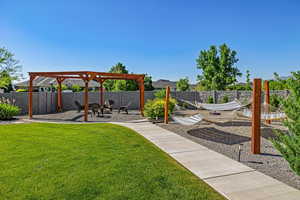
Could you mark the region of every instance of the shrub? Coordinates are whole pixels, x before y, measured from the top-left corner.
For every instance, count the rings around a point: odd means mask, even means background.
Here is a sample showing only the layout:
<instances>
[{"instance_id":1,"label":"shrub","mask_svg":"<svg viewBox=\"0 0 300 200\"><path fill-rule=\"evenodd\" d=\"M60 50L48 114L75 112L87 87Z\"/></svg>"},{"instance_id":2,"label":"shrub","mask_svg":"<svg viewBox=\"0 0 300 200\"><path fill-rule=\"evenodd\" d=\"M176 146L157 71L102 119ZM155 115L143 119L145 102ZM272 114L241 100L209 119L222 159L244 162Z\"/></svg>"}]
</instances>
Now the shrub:
<instances>
[{"instance_id":1,"label":"shrub","mask_svg":"<svg viewBox=\"0 0 300 200\"><path fill-rule=\"evenodd\" d=\"M13 118L15 116L19 114L20 110L18 107L10 104L4 103L0 103L0 120L9 120Z\"/></svg>"},{"instance_id":2,"label":"shrub","mask_svg":"<svg viewBox=\"0 0 300 200\"><path fill-rule=\"evenodd\" d=\"M64 90L68 90L68 87L64 84L61 85L62 92ZM58 85L53 86L55 87L56 91L58 90Z\"/></svg>"},{"instance_id":3,"label":"shrub","mask_svg":"<svg viewBox=\"0 0 300 200\"><path fill-rule=\"evenodd\" d=\"M156 119L164 117L164 109L165 101L166 100L157 98L157 99L152 100L148 100L146 104L145 105L144 113L146 117L153 119ZM168 110L169 115L173 112L175 107L176 101L175 99L170 98Z\"/></svg>"},{"instance_id":4,"label":"shrub","mask_svg":"<svg viewBox=\"0 0 300 200\"><path fill-rule=\"evenodd\" d=\"M25 89L17 89L16 92L27 92L29 90Z\"/></svg>"},{"instance_id":5,"label":"shrub","mask_svg":"<svg viewBox=\"0 0 300 200\"><path fill-rule=\"evenodd\" d=\"M162 99L164 99L166 96L166 90L164 89L163 89L156 91L154 94L155 98Z\"/></svg>"},{"instance_id":6,"label":"shrub","mask_svg":"<svg viewBox=\"0 0 300 200\"><path fill-rule=\"evenodd\" d=\"M82 91L82 88L78 85L72 85L71 90L74 92L78 92Z\"/></svg>"},{"instance_id":7,"label":"shrub","mask_svg":"<svg viewBox=\"0 0 300 200\"><path fill-rule=\"evenodd\" d=\"M275 94L273 95L271 95L270 98L270 104L272 107L279 108L281 106L283 99L283 98Z\"/></svg>"},{"instance_id":8,"label":"shrub","mask_svg":"<svg viewBox=\"0 0 300 200\"><path fill-rule=\"evenodd\" d=\"M283 108L286 115L288 119L284 121L284 125L288 128L288 132L286 133L282 131L277 131L277 137L272 141L277 150L279 151L288 162L291 168L296 174L300 176L300 114L299 116L300 110L300 71L293 73L294 77L287 82L291 92L287 99L283 100Z\"/></svg>"},{"instance_id":9,"label":"shrub","mask_svg":"<svg viewBox=\"0 0 300 200\"><path fill-rule=\"evenodd\" d=\"M226 95L222 98L221 103L228 103L229 101L229 97Z\"/></svg>"},{"instance_id":10,"label":"shrub","mask_svg":"<svg viewBox=\"0 0 300 200\"><path fill-rule=\"evenodd\" d=\"M211 104L215 103L214 102L214 100L212 96L209 96L206 103Z\"/></svg>"}]
</instances>

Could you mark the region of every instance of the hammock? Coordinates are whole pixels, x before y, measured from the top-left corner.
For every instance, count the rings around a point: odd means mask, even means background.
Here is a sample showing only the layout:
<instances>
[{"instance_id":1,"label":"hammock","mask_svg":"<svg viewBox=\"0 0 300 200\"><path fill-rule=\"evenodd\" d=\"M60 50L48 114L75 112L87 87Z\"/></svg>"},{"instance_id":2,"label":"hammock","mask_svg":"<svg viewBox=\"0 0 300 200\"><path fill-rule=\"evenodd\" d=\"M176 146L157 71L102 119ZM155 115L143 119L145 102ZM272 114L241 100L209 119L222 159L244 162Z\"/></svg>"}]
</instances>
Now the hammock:
<instances>
[{"instance_id":1,"label":"hammock","mask_svg":"<svg viewBox=\"0 0 300 200\"><path fill-rule=\"evenodd\" d=\"M177 117L173 116L172 119L177 123L188 126L194 125L202 121L203 119L202 115L200 114L195 114L197 115L193 115L189 117Z\"/></svg>"},{"instance_id":2,"label":"hammock","mask_svg":"<svg viewBox=\"0 0 300 200\"><path fill-rule=\"evenodd\" d=\"M285 119L286 117L285 113L281 112L272 112L270 113L261 113L261 119L264 120L278 120ZM244 109L240 114L245 117L250 118L252 118L252 111L248 109Z\"/></svg>"},{"instance_id":3,"label":"hammock","mask_svg":"<svg viewBox=\"0 0 300 200\"><path fill-rule=\"evenodd\" d=\"M224 111L237 110L243 107L244 107L238 100L234 100L234 101L222 104L202 104L204 103L199 104L200 107L207 110L218 111Z\"/></svg>"},{"instance_id":4,"label":"hammock","mask_svg":"<svg viewBox=\"0 0 300 200\"><path fill-rule=\"evenodd\" d=\"M199 109L200 108L200 104L202 104L196 101L194 103L190 101L182 99L178 99L178 101L183 102L191 106Z\"/></svg>"}]
</instances>

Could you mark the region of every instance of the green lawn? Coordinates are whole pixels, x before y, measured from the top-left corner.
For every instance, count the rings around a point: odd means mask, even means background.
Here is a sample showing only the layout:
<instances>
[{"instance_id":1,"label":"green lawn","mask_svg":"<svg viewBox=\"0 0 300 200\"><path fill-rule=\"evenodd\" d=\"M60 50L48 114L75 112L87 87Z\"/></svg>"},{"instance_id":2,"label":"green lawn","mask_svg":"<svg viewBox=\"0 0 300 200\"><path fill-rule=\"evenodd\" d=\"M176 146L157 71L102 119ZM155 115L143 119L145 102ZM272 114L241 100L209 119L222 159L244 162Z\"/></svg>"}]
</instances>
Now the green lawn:
<instances>
[{"instance_id":1,"label":"green lawn","mask_svg":"<svg viewBox=\"0 0 300 200\"><path fill-rule=\"evenodd\" d=\"M225 199L207 185L178 164L168 156L135 132L127 128L110 124L80 124L76 125L66 124L46 124L35 123L31 124L0 125L0 200L28 199L32 200L43 199L68 199L72 200L97 199L105 199L119 200L134 199L138 200L147 199L171 199L206 199L217 200Z\"/></svg>"}]
</instances>

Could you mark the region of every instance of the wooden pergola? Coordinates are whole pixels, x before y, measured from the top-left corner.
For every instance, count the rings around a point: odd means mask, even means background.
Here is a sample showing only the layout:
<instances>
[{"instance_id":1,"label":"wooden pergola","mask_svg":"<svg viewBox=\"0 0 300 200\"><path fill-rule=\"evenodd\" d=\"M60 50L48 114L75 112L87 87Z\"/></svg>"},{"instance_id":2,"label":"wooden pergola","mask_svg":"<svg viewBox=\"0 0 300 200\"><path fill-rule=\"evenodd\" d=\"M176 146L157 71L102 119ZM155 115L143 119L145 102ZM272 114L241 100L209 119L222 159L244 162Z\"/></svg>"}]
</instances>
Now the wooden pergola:
<instances>
[{"instance_id":1,"label":"wooden pergola","mask_svg":"<svg viewBox=\"0 0 300 200\"><path fill-rule=\"evenodd\" d=\"M84 121L88 121L88 103L89 105L88 97L88 93L89 81L93 80L98 82L100 87L99 88L100 96L99 103L102 107L104 105L104 101L103 90L104 92L103 84L107 79L116 80L134 80L138 83L139 87L140 95L140 107L141 115L143 115L144 105L144 79L145 75L141 74L131 74L109 73L103 72L81 71L67 71L63 72L29 72L29 109L28 113L31 120L33 115L32 109L33 101L32 103L33 97L33 82L36 77L48 77L55 78L58 84L57 93L58 93L57 98L57 111L62 111L62 82L66 79L81 79L85 82L84 97Z\"/></svg>"}]
</instances>

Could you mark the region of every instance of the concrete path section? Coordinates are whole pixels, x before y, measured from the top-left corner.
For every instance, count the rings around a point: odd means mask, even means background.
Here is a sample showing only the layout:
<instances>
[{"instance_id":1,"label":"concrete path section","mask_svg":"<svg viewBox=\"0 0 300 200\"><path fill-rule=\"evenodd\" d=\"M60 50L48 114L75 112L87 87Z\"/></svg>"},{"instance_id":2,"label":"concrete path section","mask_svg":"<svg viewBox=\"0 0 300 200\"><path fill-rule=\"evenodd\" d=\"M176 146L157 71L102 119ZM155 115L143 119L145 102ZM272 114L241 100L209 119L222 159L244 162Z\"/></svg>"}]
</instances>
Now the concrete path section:
<instances>
[{"instance_id":1,"label":"concrete path section","mask_svg":"<svg viewBox=\"0 0 300 200\"><path fill-rule=\"evenodd\" d=\"M133 123L114 123L125 126L134 130L143 136L168 154L201 179L207 183L220 193L230 200L300 200L300 191L272 178L227 157L211 150L201 145L191 141L174 133L159 127L149 122L137 122Z\"/></svg>"}]
</instances>

